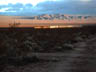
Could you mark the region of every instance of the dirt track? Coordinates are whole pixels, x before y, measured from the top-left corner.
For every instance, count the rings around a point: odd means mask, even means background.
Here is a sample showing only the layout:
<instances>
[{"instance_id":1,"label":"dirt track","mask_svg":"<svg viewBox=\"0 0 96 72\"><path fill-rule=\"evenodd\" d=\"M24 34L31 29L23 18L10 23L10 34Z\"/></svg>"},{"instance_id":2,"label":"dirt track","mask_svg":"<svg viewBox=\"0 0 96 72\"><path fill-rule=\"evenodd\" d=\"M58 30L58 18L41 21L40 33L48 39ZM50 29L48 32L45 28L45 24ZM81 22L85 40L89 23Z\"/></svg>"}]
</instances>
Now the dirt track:
<instances>
[{"instance_id":1,"label":"dirt track","mask_svg":"<svg viewBox=\"0 0 96 72\"><path fill-rule=\"evenodd\" d=\"M78 48L75 48L77 49L69 53L71 54L69 55L68 56L64 61L63 59L60 63L59 61L53 71L49 71L52 72L96 72L96 48L95 50L96 46L96 38L92 38L94 39L87 40L86 42L82 42L78 44Z\"/></svg>"}]
</instances>

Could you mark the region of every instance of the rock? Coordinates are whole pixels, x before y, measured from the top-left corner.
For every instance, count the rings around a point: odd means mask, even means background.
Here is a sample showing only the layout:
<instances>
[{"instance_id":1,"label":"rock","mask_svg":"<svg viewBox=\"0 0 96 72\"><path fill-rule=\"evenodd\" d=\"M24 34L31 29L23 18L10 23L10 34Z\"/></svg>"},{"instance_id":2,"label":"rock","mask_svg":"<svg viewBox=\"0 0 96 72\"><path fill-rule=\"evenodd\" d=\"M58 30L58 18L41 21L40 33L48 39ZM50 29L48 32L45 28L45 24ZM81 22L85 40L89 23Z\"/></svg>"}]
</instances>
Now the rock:
<instances>
[{"instance_id":1,"label":"rock","mask_svg":"<svg viewBox=\"0 0 96 72\"><path fill-rule=\"evenodd\" d=\"M75 47L71 44L67 44L67 43L63 45L63 49L66 50L71 50Z\"/></svg>"}]
</instances>

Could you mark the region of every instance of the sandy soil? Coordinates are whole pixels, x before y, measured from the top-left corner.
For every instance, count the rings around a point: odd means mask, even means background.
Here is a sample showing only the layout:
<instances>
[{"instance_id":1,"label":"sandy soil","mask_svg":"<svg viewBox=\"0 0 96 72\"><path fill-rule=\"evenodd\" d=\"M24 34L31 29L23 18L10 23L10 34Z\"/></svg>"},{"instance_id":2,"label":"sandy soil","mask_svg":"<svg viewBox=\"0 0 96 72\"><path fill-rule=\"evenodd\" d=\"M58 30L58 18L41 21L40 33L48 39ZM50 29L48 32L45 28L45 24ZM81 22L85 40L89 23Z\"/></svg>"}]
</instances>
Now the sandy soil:
<instances>
[{"instance_id":1,"label":"sandy soil","mask_svg":"<svg viewBox=\"0 0 96 72\"><path fill-rule=\"evenodd\" d=\"M30 27L35 25L33 24L38 25L38 24L41 25L50 25L48 24L55 25L57 23L63 25L67 23L70 24L75 24L73 23L80 24L85 24L83 23L87 24L85 23L89 24L92 23L90 24L95 23L96 23L96 20L91 19L89 20L70 20L72 21L66 20L38 20L24 19L20 19L20 16L0 16L0 27L9 27L10 22L11 23L14 23L14 21L17 23L21 23L20 27Z\"/></svg>"}]
</instances>

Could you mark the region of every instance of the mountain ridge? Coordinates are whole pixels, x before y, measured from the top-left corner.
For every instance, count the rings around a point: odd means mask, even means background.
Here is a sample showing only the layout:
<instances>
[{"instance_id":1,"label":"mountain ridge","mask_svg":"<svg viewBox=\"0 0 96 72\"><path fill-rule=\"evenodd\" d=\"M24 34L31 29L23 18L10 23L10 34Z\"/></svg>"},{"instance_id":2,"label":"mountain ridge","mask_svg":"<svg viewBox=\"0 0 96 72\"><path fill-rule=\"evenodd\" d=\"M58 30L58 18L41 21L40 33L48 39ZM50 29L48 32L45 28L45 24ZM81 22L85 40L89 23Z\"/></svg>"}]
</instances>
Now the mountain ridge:
<instances>
[{"instance_id":1,"label":"mountain ridge","mask_svg":"<svg viewBox=\"0 0 96 72\"><path fill-rule=\"evenodd\" d=\"M31 16L19 17L22 19L26 19L39 20L77 20L75 19L79 20L83 20L96 19L96 16L84 15L72 15L58 14L45 14L36 16Z\"/></svg>"}]
</instances>

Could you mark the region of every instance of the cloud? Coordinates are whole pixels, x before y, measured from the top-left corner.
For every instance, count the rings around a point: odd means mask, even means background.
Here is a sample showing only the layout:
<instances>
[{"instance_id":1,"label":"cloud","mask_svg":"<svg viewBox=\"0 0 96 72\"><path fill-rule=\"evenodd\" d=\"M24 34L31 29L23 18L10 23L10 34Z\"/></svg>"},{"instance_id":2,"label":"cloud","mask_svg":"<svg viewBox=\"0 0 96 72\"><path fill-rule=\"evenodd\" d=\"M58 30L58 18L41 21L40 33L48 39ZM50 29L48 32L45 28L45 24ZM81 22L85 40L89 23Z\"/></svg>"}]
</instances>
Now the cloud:
<instances>
[{"instance_id":1,"label":"cloud","mask_svg":"<svg viewBox=\"0 0 96 72\"><path fill-rule=\"evenodd\" d=\"M43 14L45 11L45 13L49 13L54 14L55 12L55 14L59 13L68 14L91 14L89 15L94 14L96 14L96 11L95 4L91 3L87 3L87 4L79 2L74 0L75 1L65 2L65 4L62 0L62 2L47 2L41 3L36 6L44 8L42 10Z\"/></svg>"},{"instance_id":2,"label":"cloud","mask_svg":"<svg viewBox=\"0 0 96 72\"><path fill-rule=\"evenodd\" d=\"M49 0L46 1L38 3L36 6L34 6L30 3L25 4L19 3L14 4L10 3L6 5L0 5L0 14L9 15L14 15L29 16L43 14L59 14L57 13L62 14L85 14L92 15L96 15L96 5L95 7L96 1L94 0L93 0L90 2L83 2L79 0L78 1L76 0L59 0L57 1L53 0L55 1Z\"/></svg>"},{"instance_id":3,"label":"cloud","mask_svg":"<svg viewBox=\"0 0 96 72\"><path fill-rule=\"evenodd\" d=\"M0 12L13 12L11 11L15 12L19 13L18 12L23 10L26 9L32 8L32 4L29 3L24 5L22 3L18 3L14 4L9 3L8 5L0 5Z\"/></svg>"}]
</instances>

